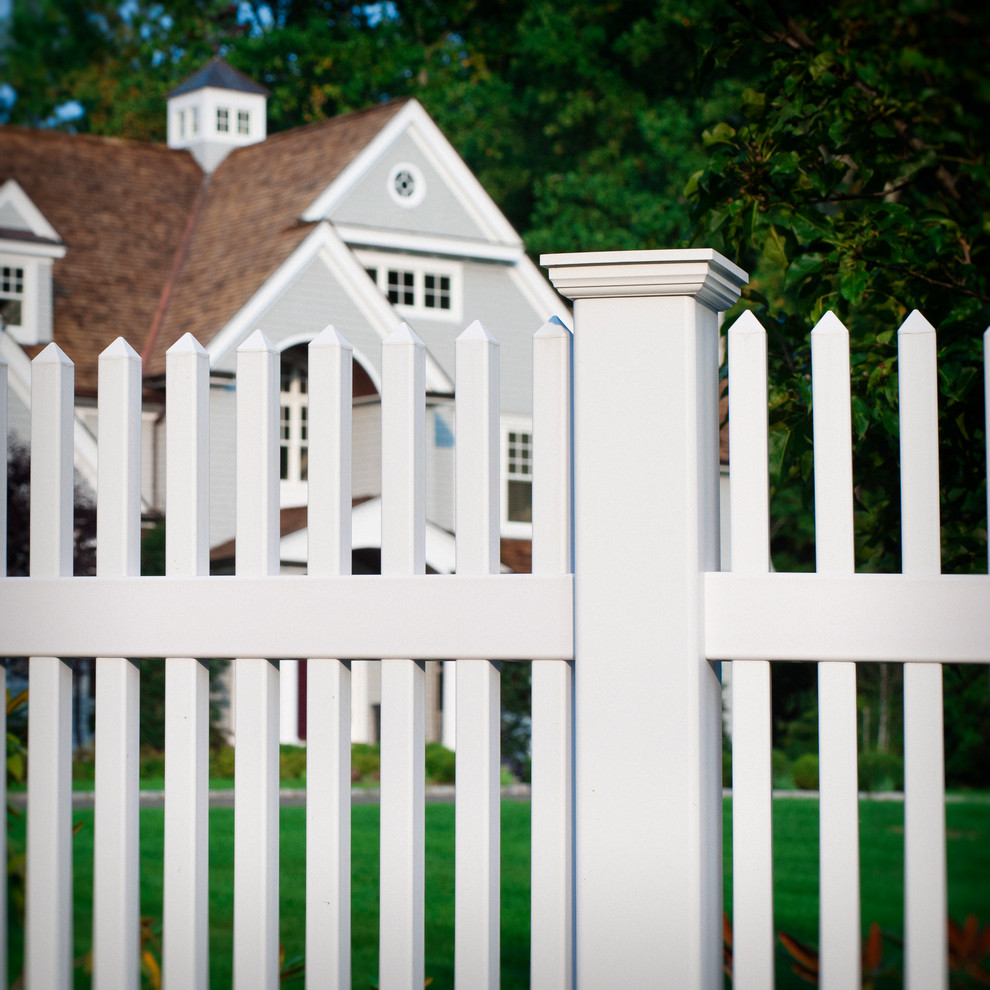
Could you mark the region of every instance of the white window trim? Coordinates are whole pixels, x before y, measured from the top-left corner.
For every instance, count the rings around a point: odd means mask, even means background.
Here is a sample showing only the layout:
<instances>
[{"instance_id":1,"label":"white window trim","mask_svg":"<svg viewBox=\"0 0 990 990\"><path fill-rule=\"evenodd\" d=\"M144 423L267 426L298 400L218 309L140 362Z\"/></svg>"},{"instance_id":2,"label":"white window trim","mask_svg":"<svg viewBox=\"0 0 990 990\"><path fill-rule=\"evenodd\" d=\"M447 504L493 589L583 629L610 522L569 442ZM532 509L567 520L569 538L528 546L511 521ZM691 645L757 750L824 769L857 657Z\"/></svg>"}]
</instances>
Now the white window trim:
<instances>
[{"instance_id":1,"label":"white window trim","mask_svg":"<svg viewBox=\"0 0 990 990\"><path fill-rule=\"evenodd\" d=\"M23 272L21 293L17 296L21 304L21 322L17 324L9 323L4 325L4 331L20 344L31 345L43 342L41 330L38 326L38 299L41 262L36 259L10 254L0 254L0 268L5 267L19 269ZM50 279L50 261L47 274Z\"/></svg>"},{"instance_id":2,"label":"white window trim","mask_svg":"<svg viewBox=\"0 0 990 990\"><path fill-rule=\"evenodd\" d=\"M505 415L500 418L500 526L501 536L510 539L532 539L532 522L509 521L508 516L509 505L508 488L510 477L508 469L509 433L528 433L532 439L532 418L520 416ZM532 474L530 474L530 483L532 483Z\"/></svg>"},{"instance_id":3,"label":"white window trim","mask_svg":"<svg viewBox=\"0 0 990 990\"><path fill-rule=\"evenodd\" d=\"M463 265L446 260L380 252L356 251L356 256L365 269L375 269L377 286L386 297L388 292L388 269L414 273L414 304L392 303L397 312L405 316L448 322L460 322L463 317ZM441 276L450 278L450 309L426 307L424 303L425 275Z\"/></svg>"},{"instance_id":4,"label":"white window trim","mask_svg":"<svg viewBox=\"0 0 990 990\"><path fill-rule=\"evenodd\" d=\"M309 402L308 381L308 367L302 366L300 369L307 380L307 386L305 392L300 386L300 377L293 376L289 391L285 392L280 389L279 415L280 459L282 448L287 451L287 477L280 480L280 502L283 507L298 504L305 504L307 499L308 483L301 476L302 451L304 447L308 448L308 411ZM287 408L289 412L289 435L286 439L282 437L282 408ZM302 431L304 419L303 408L306 412L305 421L307 425L307 440L303 442Z\"/></svg>"}]
</instances>

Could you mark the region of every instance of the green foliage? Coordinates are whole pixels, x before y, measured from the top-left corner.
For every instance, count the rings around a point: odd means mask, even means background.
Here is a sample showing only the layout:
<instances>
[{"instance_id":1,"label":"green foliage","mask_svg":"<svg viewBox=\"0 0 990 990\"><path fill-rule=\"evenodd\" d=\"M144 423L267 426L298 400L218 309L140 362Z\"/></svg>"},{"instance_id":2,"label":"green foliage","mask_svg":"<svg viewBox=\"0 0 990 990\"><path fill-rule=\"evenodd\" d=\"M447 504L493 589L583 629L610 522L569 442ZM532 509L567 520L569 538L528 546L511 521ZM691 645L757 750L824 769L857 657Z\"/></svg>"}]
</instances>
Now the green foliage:
<instances>
[{"instance_id":1,"label":"green foliage","mask_svg":"<svg viewBox=\"0 0 990 990\"><path fill-rule=\"evenodd\" d=\"M861 792L891 791L902 791L904 786L904 770L903 759L895 753L874 750L860 753L858 757L858 785Z\"/></svg>"},{"instance_id":2,"label":"green foliage","mask_svg":"<svg viewBox=\"0 0 990 990\"><path fill-rule=\"evenodd\" d=\"M214 779L233 780L234 776L235 756L233 747L226 746L211 748L209 764L209 776Z\"/></svg>"},{"instance_id":3,"label":"green foliage","mask_svg":"<svg viewBox=\"0 0 990 990\"><path fill-rule=\"evenodd\" d=\"M790 780L790 763L785 753L778 749L774 748L771 753L772 779L772 785L775 787L780 787Z\"/></svg>"},{"instance_id":4,"label":"green foliage","mask_svg":"<svg viewBox=\"0 0 990 990\"><path fill-rule=\"evenodd\" d=\"M857 564L863 570L899 570L900 559L898 479L896 330L911 309L918 308L939 330L943 570L973 572L986 567L986 510L980 336L990 320L990 186L987 163L990 92L982 69L990 11L972 4L948 12L937 0L913 0L880 6L849 0L776 16L778 8L742 7L723 22L706 64L732 70L735 58L744 57L752 83L735 112L707 131L708 163L691 181L697 243L723 250L752 272L742 305L755 310L770 333L772 466L773 501L795 520L784 548L787 559L812 563L811 438L808 331L825 310L833 310L851 331ZM754 56L762 70L752 75Z\"/></svg>"},{"instance_id":5,"label":"green foliage","mask_svg":"<svg viewBox=\"0 0 990 990\"><path fill-rule=\"evenodd\" d=\"M376 744L353 743L351 749L351 765L352 783L362 780L371 781L380 781L380 746Z\"/></svg>"},{"instance_id":6,"label":"green foliage","mask_svg":"<svg viewBox=\"0 0 990 990\"><path fill-rule=\"evenodd\" d=\"M819 785L819 763L817 755L806 753L796 759L791 769L791 774L794 785L801 790L817 790Z\"/></svg>"},{"instance_id":7,"label":"green foliage","mask_svg":"<svg viewBox=\"0 0 990 990\"><path fill-rule=\"evenodd\" d=\"M306 776L306 748L301 746L281 745L279 759L279 776L282 781L293 781L304 780Z\"/></svg>"},{"instance_id":8,"label":"green foliage","mask_svg":"<svg viewBox=\"0 0 990 990\"><path fill-rule=\"evenodd\" d=\"M427 743L425 753L425 771L427 779L432 783L441 784L454 784L456 775L456 757L454 752L444 747L439 743Z\"/></svg>"}]
</instances>

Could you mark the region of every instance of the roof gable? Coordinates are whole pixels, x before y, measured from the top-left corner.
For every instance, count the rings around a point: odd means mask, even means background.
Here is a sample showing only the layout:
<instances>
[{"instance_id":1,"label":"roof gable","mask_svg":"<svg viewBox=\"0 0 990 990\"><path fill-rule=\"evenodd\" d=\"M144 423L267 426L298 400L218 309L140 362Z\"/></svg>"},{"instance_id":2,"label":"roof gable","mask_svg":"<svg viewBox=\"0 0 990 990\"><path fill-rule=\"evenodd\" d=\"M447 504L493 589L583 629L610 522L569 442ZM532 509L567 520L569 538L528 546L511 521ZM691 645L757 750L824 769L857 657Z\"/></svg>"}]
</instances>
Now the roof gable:
<instances>
[{"instance_id":1,"label":"roof gable","mask_svg":"<svg viewBox=\"0 0 990 990\"><path fill-rule=\"evenodd\" d=\"M0 241L9 239L28 242L32 241L61 246L62 240L55 229L24 191L15 179L10 178L0 186Z\"/></svg>"},{"instance_id":2,"label":"roof gable","mask_svg":"<svg viewBox=\"0 0 990 990\"><path fill-rule=\"evenodd\" d=\"M521 239L423 107L412 98L302 214L305 220L329 219L339 226L375 228L420 235L458 236L466 241L474 237L482 243L521 249ZM424 198L400 205L396 196L390 196L389 185L400 179L395 173L406 163L421 171L427 189ZM355 242L385 246L383 238L368 238L368 229L364 235L346 238ZM370 225L367 220L369 203L375 204L376 223Z\"/></svg>"}]
</instances>

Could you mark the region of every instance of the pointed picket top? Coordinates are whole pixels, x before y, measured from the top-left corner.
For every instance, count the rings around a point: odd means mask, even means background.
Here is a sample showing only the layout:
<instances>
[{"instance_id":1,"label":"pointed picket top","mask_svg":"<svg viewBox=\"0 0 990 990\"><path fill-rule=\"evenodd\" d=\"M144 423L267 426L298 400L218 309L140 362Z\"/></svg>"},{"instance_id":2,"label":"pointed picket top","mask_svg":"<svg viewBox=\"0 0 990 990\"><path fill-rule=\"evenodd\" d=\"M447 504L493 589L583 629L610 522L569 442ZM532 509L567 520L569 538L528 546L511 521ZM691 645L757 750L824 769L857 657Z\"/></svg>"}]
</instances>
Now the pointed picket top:
<instances>
[{"instance_id":1,"label":"pointed picket top","mask_svg":"<svg viewBox=\"0 0 990 990\"><path fill-rule=\"evenodd\" d=\"M116 339L101 352L99 356L100 360L124 359L129 360L137 359L140 362L140 356L128 342L121 336Z\"/></svg>"},{"instance_id":2,"label":"pointed picket top","mask_svg":"<svg viewBox=\"0 0 990 990\"><path fill-rule=\"evenodd\" d=\"M932 324L917 310L913 310L898 329L898 336L910 334L935 334L936 332Z\"/></svg>"},{"instance_id":3,"label":"pointed picket top","mask_svg":"<svg viewBox=\"0 0 990 990\"><path fill-rule=\"evenodd\" d=\"M268 352L272 353L277 352L277 349L270 339L265 335L261 329L256 329L237 349L237 353L260 352Z\"/></svg>"},{"instance_id":4,"label":"pointed picket top","mask_svg":"<svg viewBox=\"0 0 990 990\"><path fill-rule=\"evenodd\" d=\"M572 332L557 316L552 316L546 320L534 334L534 338L554 338L572 334Z\"/></svg>"},{"instance_id":5,"label":"pointed picket top","mask_svg":"<svg viewBox=\"0 0 990 990\"><path fill-rule=\"evenodd\" d=\"M73 367L73 362L57 344L53 342L48 345L33 359L32 364L47 365L59 365Z\"/></svg>"},{"instance_id":6,"label":"pointed picket top","mask_svg":"<svg viewBox=\"0 0 990 990\"><path fill-rule=\"evenodd\" d=\"M746 334L750 335L754 334L763 335L767 332L759 320L751 310L746 310L736 319L728 329L730 335L737 336Z\"/></svg>"},{"instance_id":7,"label":"pointed picket top","mask_svg":"<svg viewBox=\"0 0 990 990\"><path fill-rule=\"evenodd\" d=\"M313 340L309 346L312 348L337 348L353 352L353 347L347 339L331 324L325 327Z\"/></svg>"},{"instance_id":8,"label":"pointed picket top","mask_svg":"<svg viewBox=\"0 0 990 990\"><path fill-rule=\"evenodd\" d=\"M843 335L848 336L848 332L844 325L832 311L827 311L820 319L813 329L812 334L817 336L834 335Z\"/></svg>"},{"instance_id":9,"label":"pointed picket top","mask_svg":"<svg viewBox=\"0 0 990 990\"><path fill-rule=\"evenodd\" d=\"M463 341L480 340L495 344L499 342L492 336L491 336L479 320L475 320L458 336L457 341Z\"/></svg>"},{"instance_id":10,"label":"pointed picket top","mask_svg":"<svg viewBox=\"0 0 990 990\"><path fill-rule=\"evenodd\" d=\"M413 345L419 348L425 348L425 344L416 334L408 323L402 322L396 328L396 329L383 340L383 345Z\"/></svg>"},{"instance_id":11,"label":"pointed picket top","mask_svg":"<svg viewBox=\"0 0 990 990\"><path fill-rule=\"evenodd\" d=\"M192 353L197 354L206 354L208 353L197 340L191 332L186 332L183 336L170 347L166 352L167 355Z\"/></svg>"}]
</instances>

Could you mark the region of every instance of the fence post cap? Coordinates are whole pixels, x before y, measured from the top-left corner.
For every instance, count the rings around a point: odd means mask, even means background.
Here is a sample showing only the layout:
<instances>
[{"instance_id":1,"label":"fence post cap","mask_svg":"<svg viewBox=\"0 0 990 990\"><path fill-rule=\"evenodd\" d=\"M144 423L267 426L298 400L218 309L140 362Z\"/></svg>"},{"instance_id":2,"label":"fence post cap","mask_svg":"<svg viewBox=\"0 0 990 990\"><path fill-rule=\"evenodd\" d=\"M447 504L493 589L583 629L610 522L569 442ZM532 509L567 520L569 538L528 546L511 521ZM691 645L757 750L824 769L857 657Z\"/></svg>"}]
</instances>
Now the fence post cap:
<instances>
[{"instance_id":1,"label":"fence post cap","mask_svg":"<svg viewBox=\"0 0 990 990\"><path fill-rule=\"evenodd\" d=\"M728 309L737 301L742 287L748 282L748 274L716 251L701 249L591 252L543 255L539 261L548 271L552 284L569 299L645 296L692 296L716 311Z\"/></svg>"}]
</instances>

